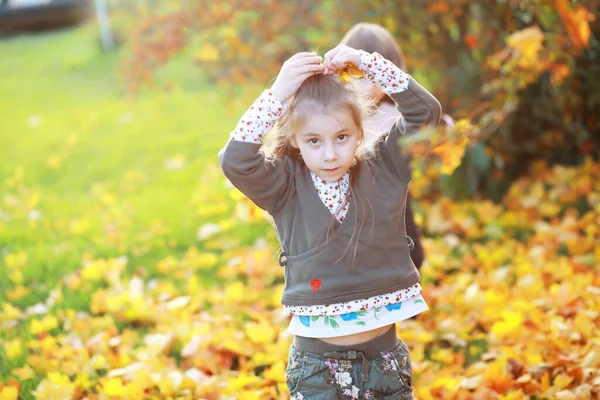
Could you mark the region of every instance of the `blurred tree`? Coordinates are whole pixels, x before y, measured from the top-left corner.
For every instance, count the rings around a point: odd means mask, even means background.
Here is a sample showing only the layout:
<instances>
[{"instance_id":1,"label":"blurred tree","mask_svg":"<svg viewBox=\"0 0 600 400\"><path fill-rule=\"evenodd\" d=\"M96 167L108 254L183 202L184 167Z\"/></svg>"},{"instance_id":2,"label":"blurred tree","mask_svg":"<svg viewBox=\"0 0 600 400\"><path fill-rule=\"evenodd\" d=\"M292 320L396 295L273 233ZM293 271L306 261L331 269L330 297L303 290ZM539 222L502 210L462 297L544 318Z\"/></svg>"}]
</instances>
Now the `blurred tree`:
<instances>
[{"instance_id":1,"label":"blurred tree","mask_svg":"<svg viewBox=\"0 0 600 400\"><path fill-rule=\"evenodd\" d=\"M434 92L448 113L459 120L452 131L425 132L411 140L419 142L410 147L417 160L417 176L423 176L427 166L441 162L445 173L438 181L434 177L419 195L424 196L439 189L454 197L469 196L479 193L498 200L510 183L521 174L532 159L542 158L551 163L579 163L588 156L598 157L600 150L600 130L598 123L600 96L600 63L599 22L596 18L600 10L600 1L554 0L488 1L446 0L398 1L390 0L307 1L235 0L225 3L204 0L192 2L181 2L179 7L167 13L148 15L136 30L131 42L132 58L126 73L129 88L134 94L144 82L150 83L157 68L183 49L194 51L196 63L214 83L226 89L242 85L265 85L274 78L283 61L297 51L311 49L323 52L336 44L347 29L360 20L380 23L394 33L405 53L410 72Z\"/></svg>"},{"instance_id":2,"label":"blurred tree","mask_svg":"<svg viewBox=\"0 0 600 400\"><path fill-rule=\"evenodd\" d=\"M415 71L416 76L425 75L429 78L436 94L448 112L458 118L465 118L476 127L470 131L472 140L467 148L460 167L449 177L442 177L442 187L447 194L462 196L482 192L495 199L499 198L513 179L522 173L532 159L541 157L552 163L579 163L588 155L598 156L600 149L600 130L597 117L600 110L600 82L594 76L600 76L600 22L595 17L600 10L600 2L549 0L479 2L460 0L439 0L419 3L384 1L384 11L378 21L394 31L409 58L407 62Z\"/></svg>"}]
</instances>

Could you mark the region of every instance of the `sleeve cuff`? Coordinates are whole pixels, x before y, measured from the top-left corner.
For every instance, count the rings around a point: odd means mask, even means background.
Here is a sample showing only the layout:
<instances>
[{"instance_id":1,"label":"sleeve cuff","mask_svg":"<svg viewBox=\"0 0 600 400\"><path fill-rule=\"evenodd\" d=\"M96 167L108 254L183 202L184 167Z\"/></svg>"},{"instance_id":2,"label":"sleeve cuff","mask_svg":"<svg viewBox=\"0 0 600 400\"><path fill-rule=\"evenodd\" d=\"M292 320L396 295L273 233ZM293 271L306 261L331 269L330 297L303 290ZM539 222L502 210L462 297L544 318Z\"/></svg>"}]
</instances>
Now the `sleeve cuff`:
<instances>
[{"instance_id":1,"label":"sleeve cuff","mask_svg":"<svg viewBox=\"0 0 600 400\"><path fill-rule=\"evenodd\" d=\"M254 143L262 143L265 135L271 130L275 123L287 110L287 106L282 104L270 90L264 90L261 94L244 114L233 132L231 131L230 140Z\"/></svg>"},{"instance_id":2,"label":"sleeve cuff","mask_svg":"<svg viewBox=\"0 0 600 400\"><path fill-rule=\"evenodd\" d=\"M359 69L364 73L366 78L379 86L385 93L389 95L402 92L407 89L411 76L376 52L372 54L361 50Z\"/></svg>"}]
</instances>

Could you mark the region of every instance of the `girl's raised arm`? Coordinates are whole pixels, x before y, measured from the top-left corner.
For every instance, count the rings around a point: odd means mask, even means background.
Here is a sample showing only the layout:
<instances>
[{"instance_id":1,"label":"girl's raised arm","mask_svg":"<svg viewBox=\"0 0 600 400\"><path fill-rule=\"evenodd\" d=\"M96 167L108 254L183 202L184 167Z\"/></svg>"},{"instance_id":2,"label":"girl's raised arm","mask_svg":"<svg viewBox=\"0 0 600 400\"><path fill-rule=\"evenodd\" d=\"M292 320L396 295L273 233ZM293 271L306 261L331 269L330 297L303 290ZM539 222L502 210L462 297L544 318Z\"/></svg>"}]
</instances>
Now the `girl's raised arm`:
<instances>
[{"instance_id":1,"label":"girl's raised arm","mask_svg":"<svg viewBox=\"0 0 600 400\"><path fill-rule=\"evenodd\" d=\"M389 133L381 136L374 145L377 157L381 157L388 166L396 171L402 182L409 183L410 177L409 159L401 154L398 139L404 134L417 131L424 125L438 125L441 115L441 106L438 100L409 75L377 53L372 54L343 45L339 45L324 56L325 73L330 73L344 68L348 64L352 64L360 69L367 79L380 86L383 92L390 96L396 104L396 108L403 114L396 120Z\"/></svg>"},{"instance_id":2,"label":"girl's raised arm","mask_svg":"<svg viewBox=\"0 0 600 400\"><path fill-rule=\"evenodd\" d=\"M411 180L409 164L409 158L401 153L399 145L399 139L402 135L415 132L427 125L438 126L442 112L441 105L436 98L409 75L377 53L370 54L361 51L359 69L365 74L366 78L379 85L386 94L392 98L401 114L397 119L387 135L382 135L373 146L377 155L381 155L384 161L397 172L403 182L407 183Z\"/></svg>"},{"instance_id":3,"label":"girl's raised arm","mask_svg":"<svg viewBox=\"0 0 600 400\"><path fill-rule=\"evenodd\" d=\"M224 174L233 184L258 206L271 213L275 213L282 207L290 192L290 177L294 172L294 161L290 159L276 160L268 157L260 150L264 136L273 128L275 122L285 113L285 108L282 103L290 97L307 77L323 70L320 57L310 53L298 53L292 57L284 64L278 77L272 88L263 92L242 117L233 131L227 144L219 153L219 163Z\"/></svg>"},{"instance_id":4,"label":"girl's raised arm","mask_svg":"<svg viewBox=\"0 0 600 400\"><path fill-rule=\"evenodd\" d=\"M230 136L228 143L219 153L219 164L224 174L231 182L235 186L259 207L273 213L280 207L288 192L289 184L289 171L286 171L286 160L275 160L269 158L260 150L264 136L271 130L277 119L283 115L284 107L269 90L265 90L245 113ZM288 167L293 168L293 164Z\"/></svg>"}]
</instances>

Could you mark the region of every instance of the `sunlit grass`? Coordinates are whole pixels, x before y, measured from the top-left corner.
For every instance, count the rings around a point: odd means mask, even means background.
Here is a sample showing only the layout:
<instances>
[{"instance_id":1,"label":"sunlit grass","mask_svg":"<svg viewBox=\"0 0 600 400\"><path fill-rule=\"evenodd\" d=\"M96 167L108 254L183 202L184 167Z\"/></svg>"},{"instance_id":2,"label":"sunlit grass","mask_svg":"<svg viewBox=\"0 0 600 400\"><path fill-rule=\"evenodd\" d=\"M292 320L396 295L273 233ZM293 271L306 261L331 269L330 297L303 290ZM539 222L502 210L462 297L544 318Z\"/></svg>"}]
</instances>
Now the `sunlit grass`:
<instances>
[{"instance_id":1,"label":"sunlit grass","mask_svg":"<svg viewBox=\"0 0 600 400\"><path fill-rule=\"evenodd\" d=\"M132 266L152 269L155 262L167 253L181 254L190 246L197 245L196 230L207 218L201 216L193 199L196 192L208 196L211 192L220 193L226 202L222 177L215 173L216 154L235 121L221 94L203 80L201 73L184 59L176 60L161 71L172 87L167 92L160 84L130 99L118 72L123 67L126 48L111 54L102 52L94 25L81 28L21 36L0 40L0 92L2 96L0 107L0 179L4 201L0 206L0 249L3 253L26 252L28 257L23 284L34 285L32 293L15 302L21 305L31 305L47 296L47 291L67 272L79 267L84 254L102 257L127 255ZM0 301L6 299L7 281L2 273ZM211 165L214 179L201 179Z\"/></svg>"}]
</instances>

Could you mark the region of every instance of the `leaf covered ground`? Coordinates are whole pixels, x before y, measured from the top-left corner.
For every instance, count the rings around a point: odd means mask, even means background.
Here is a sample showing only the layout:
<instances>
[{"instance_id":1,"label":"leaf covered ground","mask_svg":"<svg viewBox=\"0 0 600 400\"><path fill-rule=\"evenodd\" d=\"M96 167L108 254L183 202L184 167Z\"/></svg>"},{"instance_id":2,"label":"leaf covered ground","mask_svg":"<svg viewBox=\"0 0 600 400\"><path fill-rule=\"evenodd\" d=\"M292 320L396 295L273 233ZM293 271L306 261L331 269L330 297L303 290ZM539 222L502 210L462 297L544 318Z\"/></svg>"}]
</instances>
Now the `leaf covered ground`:
<instances>
[{"instance_id":1,"label":"leaf covered ground","mask_svg":"<svg viewBox=\"0 0 600 400\"><path fill-rule=\"evenodd\" d=\"M0 399L234 399L286 399L284 372L290 338L279 302L284 276L276 261L277 246L268 219L236 191L227 186L215 163L216 153L237 118L228 113L218 91L209 87L148 91L132 102L125 100L111 69L117 61L90 49L86 34L71 30L38 38L19 38L0 43L1 53L11 56L1 66L0 90L12 99L2 104L0 188ZM422 286L430 311L399 325L398 333L412 350L415 396L420 399L588 399L600 394L600 245L600 164L589 160L579 167L554 166L532 163L529 173L514 183L499 205L484 200L457 202L441 197L418 203L418 220L423 230L427 258L422 270ZM68 50L57 65L53 54L60 48ZM427 183L427 175L415 179L415 191Z\"/></svg>"}]
</instances>

